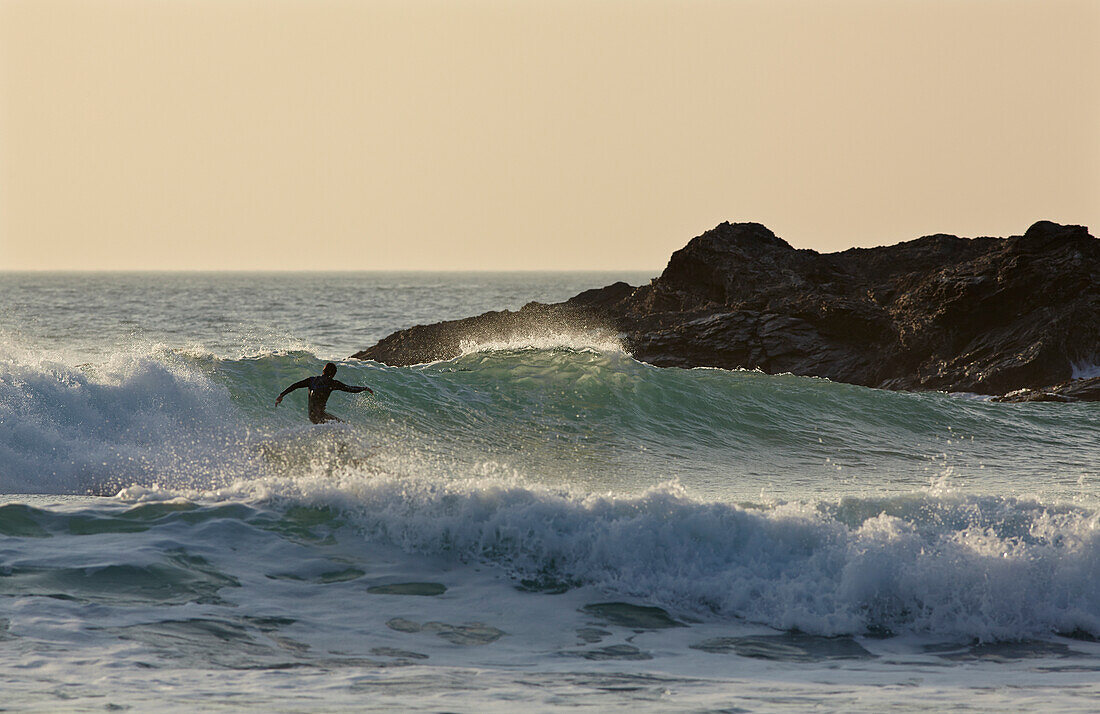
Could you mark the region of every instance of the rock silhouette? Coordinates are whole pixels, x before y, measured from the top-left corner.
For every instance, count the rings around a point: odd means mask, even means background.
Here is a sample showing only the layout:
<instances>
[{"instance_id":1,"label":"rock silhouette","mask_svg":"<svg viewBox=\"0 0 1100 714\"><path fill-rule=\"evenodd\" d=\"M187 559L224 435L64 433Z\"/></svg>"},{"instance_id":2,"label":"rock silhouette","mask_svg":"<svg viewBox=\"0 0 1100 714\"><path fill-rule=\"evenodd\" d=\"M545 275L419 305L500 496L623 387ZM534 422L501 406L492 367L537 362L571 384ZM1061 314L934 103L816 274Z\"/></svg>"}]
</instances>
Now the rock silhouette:
<instances>
[{"instance_id":1,"label":"rock silhouette","mask_svg":"<svg viewBox=\"0 0 1100 714\"><path fill-rule=\"evenodd\" d=\"M1006 396L1007 400L1041 400L1048 393L1051 401L1097 400L1099 390L1078 384L1079 367L1100 363L1100 242L1083 227L1038 221L1019 237L970 239L940 234L885 247L851 249L829 254L794 248L759 223L724 223L697 237L673 255L662 275L640 288L621 283L583 292L558 304L531 303L519 309L401 330L353 356L399 366L456 357L467 343L521 339L551 331L616 334L635 358L658 366L739 368L822 377L841 382L897 390L942 390Z\"/></svg>"}]
</instances>

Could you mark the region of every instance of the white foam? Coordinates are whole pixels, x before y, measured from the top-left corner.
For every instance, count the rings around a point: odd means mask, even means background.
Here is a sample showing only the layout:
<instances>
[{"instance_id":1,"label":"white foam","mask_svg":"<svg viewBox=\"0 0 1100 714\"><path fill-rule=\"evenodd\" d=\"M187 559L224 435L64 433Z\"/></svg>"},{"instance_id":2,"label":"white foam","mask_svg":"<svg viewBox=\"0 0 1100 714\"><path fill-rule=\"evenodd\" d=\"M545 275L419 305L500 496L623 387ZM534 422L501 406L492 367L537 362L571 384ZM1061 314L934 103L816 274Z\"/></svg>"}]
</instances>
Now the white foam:
<instances>
[{"instance_id":1,"label":"white foam","mask_svg":"<svg viewBox=\"0 0 1100 714\"><path fill-rule=\"evenodd\" d=\"M539 710L567 706L583 710L727 711L741 704L756 711L783 712L793 707L868 711L957 709L1090 711L1096 700L1095 643L1075 642L1072 650L1017 659L992 657L955 666L950 660L922 651L925 644L948 645L965 655L969 643L916 636L858 640L874 656L863 659L824 658L820 661L784 661L784 652L797 654L780 633L740 621L691 621L690 626L646 631L598 619L584 608L614 595L592 586L550 596L518 591L498 568L458 564L448 557L412 555L359 538L352 529L338 525L342 515L311 527L322 540L306 537L298 519L291 533L273 527L282 514L271 508L149 509L162 514L125 533L87 535L64 527L70 514L106 522L126 509L99 499L56 512L53 538L6 539L6 565L60 574L71 582L105 567L145 574L159 570L201 581L229 583L215 597L192 603L159 599L180 589L156 589L151 599L136 598L131 583L121 583L125 597L112 603L113 588L93 592L77 581L71 593L93 599L11 596L0 599L1 673L6 679L5 701L12 709L54 710L61 690L68 708L180 711L231 698L237 710L334 709L446 709L508 713L522 705ZM700 643L733 636L772 640L774 659L702 651ZM501 638L487 644L461 646L438 635L450 626L476 623L500 630ZM441 597L414 597L370 594L370 586L402 582L438 582L447 588ZM640 659L581 659L611 646L643 653ZM325 581L325 575L349 570L349 579ZM414 627L392 627L398 618Z\"/></svg>"},{"instance_id":2,"label":"white foam","mask_svg":"<svg viewBox=\"0 0 1100 714\"><path fill-rule=\"evenodd\" d=\"M1071 370L1072 368L1071 379L1075 380L1082 379L1090 379L1100 377L1100 364L1088 360L1084 361L1071 363Z\"/></svg>"},{"instance_id":3,"label":"white foam","mask_svg":"<svg viewBox=\"0 0 1100 714\"><path fill-rule=\"evenodd\" d=\"M764 509L690 499L673 483L637 497L598 496L536 488L510 478L474 478L450 481L350 471L318 477L239 484L205 496L227 499L252 498L338 507L350 514L368 539L424 554L443 554L503 565L517 577L573 582L703 617L732 618L820 635L857 634L879 630L990 640L1012 640L1078 630L1100 635L1100 515L1090 510L1047 507L1035 502L929 493L891 501L859 499L833 504L790 504Z\"/></svg>"}]
</instances>

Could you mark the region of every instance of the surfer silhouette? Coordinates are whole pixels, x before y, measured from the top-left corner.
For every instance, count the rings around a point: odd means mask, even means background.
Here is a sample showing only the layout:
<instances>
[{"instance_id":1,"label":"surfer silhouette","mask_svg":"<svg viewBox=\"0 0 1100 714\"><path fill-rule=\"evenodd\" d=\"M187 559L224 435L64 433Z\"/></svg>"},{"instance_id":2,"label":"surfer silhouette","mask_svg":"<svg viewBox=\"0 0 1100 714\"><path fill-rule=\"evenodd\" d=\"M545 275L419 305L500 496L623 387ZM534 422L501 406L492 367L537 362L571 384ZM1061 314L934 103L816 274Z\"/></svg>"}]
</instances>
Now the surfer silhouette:
<instances>
[{"instance_id":1,"label":"surfer silhouette","mask_svg":"<svg viewBox=\"0 0 1100 714\"><path fill-rule=\"evenodd\" d=\"M364 391L374 394L373 390L365 386L352 386L346 385L334 379L337 368L335 364L329 363L324 367L321 375L304 379L289 386L275 399L276 408L285 396L292 391L301 388L308 388L308 415L311 422L317 424L332 421L341 422L339 418L325 411L328 399L332 391L338 390L353 393L358 393Z\"/></svg>"}]
</instances>

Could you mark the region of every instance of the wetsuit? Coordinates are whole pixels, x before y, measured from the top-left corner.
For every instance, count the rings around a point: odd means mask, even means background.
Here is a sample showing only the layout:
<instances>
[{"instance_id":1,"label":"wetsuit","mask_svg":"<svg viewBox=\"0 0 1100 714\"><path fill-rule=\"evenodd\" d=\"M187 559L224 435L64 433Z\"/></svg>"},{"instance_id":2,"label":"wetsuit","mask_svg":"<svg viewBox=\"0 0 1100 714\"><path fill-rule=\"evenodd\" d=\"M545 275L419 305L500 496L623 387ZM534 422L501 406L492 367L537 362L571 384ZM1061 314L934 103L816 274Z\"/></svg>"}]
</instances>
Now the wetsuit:
<instances>
[{"instance_id":1,"label":"wetsuit","mask_svg":"<svg viewBox=\"0 0 1100 714\"><path fill-rule=\"evenodd\" d=\"M304 379L290 386L279 395L280 400L290 392L300 388L308 388L309 392L308 401L308 413L310 421L315 424L331 421L341 421L339 418L325 411L328 399L332 391L337 390L353 393L357 393L368 390L370 388L346 385L328 376L321 375Z\"/></svg>"}]
</instances>

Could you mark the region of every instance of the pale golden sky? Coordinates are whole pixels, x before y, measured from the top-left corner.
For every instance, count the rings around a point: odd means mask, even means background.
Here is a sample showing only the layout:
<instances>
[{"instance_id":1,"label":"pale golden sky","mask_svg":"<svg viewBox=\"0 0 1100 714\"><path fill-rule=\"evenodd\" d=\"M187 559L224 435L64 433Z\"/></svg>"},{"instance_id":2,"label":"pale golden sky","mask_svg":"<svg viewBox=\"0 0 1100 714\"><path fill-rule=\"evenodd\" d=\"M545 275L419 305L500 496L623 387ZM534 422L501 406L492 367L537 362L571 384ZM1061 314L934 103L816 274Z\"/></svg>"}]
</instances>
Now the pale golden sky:
<instances>
[{"instance_id":1,"label":"pale golden sky","mask_svg":"<svg viewBox=\"0 0 1100 714\"><path fill-rule=\"evenodd\" d=\"M622 0L392 0L0 0L0 269L659 269L690 238L724 220L763 222L794 245L826 251L896 242L937 231L970 236L1019 234L1039 218L1100 226L1100 2L1093 0Z\"/></svg>"}]
</instances>

